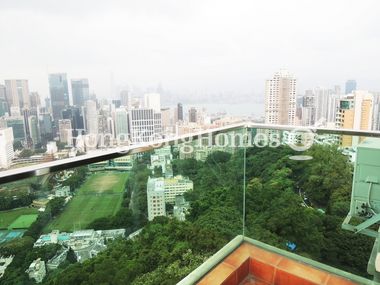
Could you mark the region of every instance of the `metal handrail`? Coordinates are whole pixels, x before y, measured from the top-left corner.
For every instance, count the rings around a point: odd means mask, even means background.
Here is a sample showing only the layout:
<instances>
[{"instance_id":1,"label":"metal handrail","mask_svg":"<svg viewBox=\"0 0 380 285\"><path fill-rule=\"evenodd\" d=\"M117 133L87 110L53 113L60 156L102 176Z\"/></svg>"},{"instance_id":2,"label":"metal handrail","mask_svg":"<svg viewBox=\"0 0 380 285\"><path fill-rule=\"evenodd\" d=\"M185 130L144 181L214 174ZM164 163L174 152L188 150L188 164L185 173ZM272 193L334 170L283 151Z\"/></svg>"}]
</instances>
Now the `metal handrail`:
<instances>
[{"instance_id":1,"label":"metal handrail","mask_svg":"<svg viewBox=\"0 0 380 285\"><path fill-rule=\"evenodd\" d=\"M290 131L294 130L305 131L311 131L317 134L332 134L357 136L380 137L380 131L369 131L346 129L341 129L314 127L307 127L301 126L265 124L250 122L240 122L242 123L233 124L222 127L210 129L183 135L161 139L155 141L120 147L113 148L108 150L99 150L94 153L90 153L75 157L62 159L14 169L0 171L0 184L11 182L26 178L43 175L68 169L125 156L144 152L155 149L163 145L173 145L180 141L187 141L208 135L215 135L240 129L248 128L255 129L266 129L284 131Z\"/></svg>"}]
</instances>

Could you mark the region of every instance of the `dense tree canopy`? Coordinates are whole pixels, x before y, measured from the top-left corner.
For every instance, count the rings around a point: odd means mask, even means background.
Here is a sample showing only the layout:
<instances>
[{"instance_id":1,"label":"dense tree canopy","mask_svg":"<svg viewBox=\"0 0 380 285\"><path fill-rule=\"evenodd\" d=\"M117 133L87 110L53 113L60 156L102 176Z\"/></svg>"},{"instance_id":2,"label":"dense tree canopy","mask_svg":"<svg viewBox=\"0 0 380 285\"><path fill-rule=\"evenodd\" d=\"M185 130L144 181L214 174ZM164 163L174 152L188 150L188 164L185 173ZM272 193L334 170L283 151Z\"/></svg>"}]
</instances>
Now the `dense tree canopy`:
<instances>
[{"instance_id":1,"label":"dense tree canopy","mask_svg":"<svg viewBox=\"0 0 380 285\"><path fill-rule=\"evenodd\" d=\"M130 231L145 226L141 234L133 240L120 239L109 244L108 249L97 256L83 263L66 264L48 277L44 282L48 284L175 284L235 236L242 233L243 217L243 174L244 153L242 149L235 149L234 153L216 152L210 154L204 162L191 159L173 161L174 174L181 174L193 180L195 189L185 195L191 206L186 222L179 222L172 218L160 217L151 222L147 222L146 181L151 173L147 167L149 160L147 156L142 156L135 164L126 186L126 191L122 209L113 217L97 220L91 225L97 229L122 227ZM283 146L276 148L248 148L246 160L245 232L247 236L287 250L287 242L296 243L296 253L351 272L365 276L366 268L374 240L364 236L341 230L341 224L348 211L352 179L352 166L336 147L315 145L307 153L314 157L311 161L295 161L288 159L294 152L289 148Z\"/></svg>"}]
</instances>

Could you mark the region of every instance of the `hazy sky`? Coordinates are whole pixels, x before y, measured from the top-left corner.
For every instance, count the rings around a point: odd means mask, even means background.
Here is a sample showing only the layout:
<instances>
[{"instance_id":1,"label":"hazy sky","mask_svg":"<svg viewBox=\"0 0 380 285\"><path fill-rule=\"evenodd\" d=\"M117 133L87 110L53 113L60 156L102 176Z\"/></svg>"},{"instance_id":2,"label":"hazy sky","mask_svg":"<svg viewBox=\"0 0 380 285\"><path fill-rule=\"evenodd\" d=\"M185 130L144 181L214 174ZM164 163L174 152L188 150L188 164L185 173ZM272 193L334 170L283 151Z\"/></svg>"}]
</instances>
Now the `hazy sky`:
<instances>
[{"instance_id":1,"label":"hazy sky","mask_svg":"<svg viewBox=\"0 0 380 285\"><path fill-rule=\"evenodd\" d=\"M125 84L137 85L144 88L162 83L163 87L179 93L206 92L226 92L233 91L256 94L263 94L264 81L281 68L287 68L299 78L299 90L319 86L343 85L346 79L353 78L358 81L359 88L365 89L380 90L380 1L318 0L239 1L203 0L179 1L150 0L122 1L66 0L0 0L0 81L12 78L29 78L30 89L39 91L45 97L48 93L47 73L66 72L70 78L87 77L90 81L90 88L100 97L109 97L111 71L114 75L115 85Z\"/></svg>"}]
</instances>

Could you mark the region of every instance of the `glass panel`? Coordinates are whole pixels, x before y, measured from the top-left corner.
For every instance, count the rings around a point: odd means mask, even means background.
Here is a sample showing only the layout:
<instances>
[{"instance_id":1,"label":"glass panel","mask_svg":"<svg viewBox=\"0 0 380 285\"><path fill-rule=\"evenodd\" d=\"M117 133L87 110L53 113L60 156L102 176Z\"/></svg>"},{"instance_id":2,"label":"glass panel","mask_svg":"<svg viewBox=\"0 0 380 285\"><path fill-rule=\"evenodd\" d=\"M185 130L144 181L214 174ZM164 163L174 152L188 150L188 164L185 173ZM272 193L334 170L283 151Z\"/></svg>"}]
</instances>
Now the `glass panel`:
<instances>
[{"instance_id":1,"label":"glass panel","mask_svg":"<svg viewBox=\"0 0 380 285\"><path fill-rule=\"evenodd\" d=\"M37 280L41 279L49 284L107 283L120 284L160 284L169 280L173 284L181 280L236 236L243 233L243 212L244 144L246 129L239 129L226 133L212 134L176 142L172 145L158 145L152 150L49 174L0 185L0 221L1 225L0 256L13 258L1 281L5 284L27 284L31 278ZM38 272L38 266L46 267L46 272Z\"/></svg>"},{"instance_id":2,"label":"glass panel","mask_svg":"<svg viewBox=\"0 0 380 285\"><path fill-rule=\"evenodd\" d=\"M347 271L362 276L368 277L367 266L375 238L369 237L362 232L358 234L341 228L343 221L349 213L353 176L355 165L358 159L358 146L369 138L344 135L335 135L324 133L318 135L308 131L309 137L303 132L294 132L251 129L251 133L255 136L277 135L281 143L274 143L275 139L269 139L268 144L261 138L262 145L252 144L247 148L246 165L246 178L247 182L246 195L245 232L246 236L286 250ZM363 206L362 222L372 217L374 213ZM379 173L377 168L367 173L376 181L380 180ZM365 201L366 189L361 199ZM378 143L375 152L380 150ZM376 225L373 230L378 231ZM357 215L350 223L354 222ZM368 203L362 203L368 207Z\"/></svg>"}]
</instances>

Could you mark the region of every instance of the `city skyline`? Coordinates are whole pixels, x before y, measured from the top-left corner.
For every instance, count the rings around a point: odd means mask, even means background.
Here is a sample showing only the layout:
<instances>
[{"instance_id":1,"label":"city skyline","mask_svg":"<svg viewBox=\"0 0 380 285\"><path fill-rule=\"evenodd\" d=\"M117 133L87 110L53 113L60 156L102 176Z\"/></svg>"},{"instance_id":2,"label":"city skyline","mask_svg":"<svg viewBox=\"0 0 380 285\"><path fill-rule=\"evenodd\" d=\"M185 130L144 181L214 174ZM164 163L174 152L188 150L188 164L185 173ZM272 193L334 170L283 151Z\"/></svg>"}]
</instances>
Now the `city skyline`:
<instances>
[{"instance_id":1,"label":"city skyline","mask_svg":"<svg viewBox=\"0 0 380 285\"><path fill-rule=\"evenodd\" d=\"M122 85L139 86L143 89L154 88L160 83L167 89L182 96L195 93L208 94L223 92L249 93L253 96L262 96L264 92L263 81L271 77L273 71L282 67L290 70L297 75L300 91L314 86L328 87L337 84L343 85L347 79L357 79L359 89L379 91L379 76L375 71L379 63L376 55L380 45L379 34L376 29L379 20L376 14L377 1L366 1L359 3L351 1L321 1L314 3L292 1L285 3L270 1L263 3L242 3L232 6L222 1L211 1L188 4L160 1L146 5L112 1L103 7L96 3L84 1L79 4L70 0L63 6L53 2L38 1L39 5L31 5L27 2L2 1L0 5L0 31L8 43L0 47L0 52L3 56L0 79L25 78L30 81L30 90L38 91L44 99L48 95L47 74L61 72L69 74L69 78L89 78L90 92L94 91L100 98L108 97L112 83L115 88ZM310 20L310 15L321 15L320 20ZM15 21L20 17L28 18L27 23ZM20 43L29 41L28 49Z\"/></svg>"}]
</instances>

